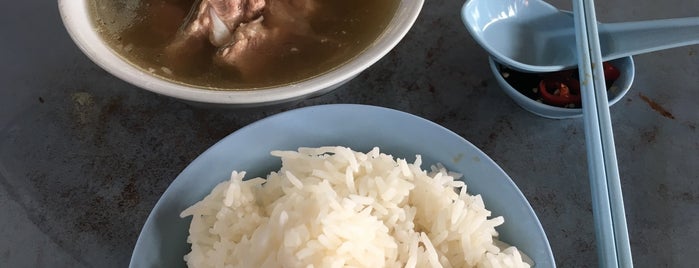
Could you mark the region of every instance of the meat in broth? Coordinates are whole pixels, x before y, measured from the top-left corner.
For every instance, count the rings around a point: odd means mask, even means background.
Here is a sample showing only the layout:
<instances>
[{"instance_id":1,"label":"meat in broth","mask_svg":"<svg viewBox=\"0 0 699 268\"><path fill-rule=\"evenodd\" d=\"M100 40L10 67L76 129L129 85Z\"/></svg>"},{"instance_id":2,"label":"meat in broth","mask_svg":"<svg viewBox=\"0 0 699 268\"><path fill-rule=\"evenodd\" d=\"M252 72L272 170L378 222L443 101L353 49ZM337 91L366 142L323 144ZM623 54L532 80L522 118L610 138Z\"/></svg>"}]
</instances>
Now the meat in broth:
<instances>
[{"instance_id":1,"label":"meat in broth","mask_svg":"<svg viewBox=\"0 0 699 268\"><path fill-rule=\"evenodd\" d=\"M141 68L173 81L213 89L249 89L289 83L310 78L323 73L342 64L366 48L379 36L390 20L399 0L198 0L142 0L135 4L130 0L121 7L136 6L130 10L142 16L130 24L121 22L114 23L118 18L111 18L111 24L102 19L111 7L107 0L96 0L93 15L104 36L120 55ZM114 24L129 24L121 29L109 28Z\"/></svg>"}]
</instances>

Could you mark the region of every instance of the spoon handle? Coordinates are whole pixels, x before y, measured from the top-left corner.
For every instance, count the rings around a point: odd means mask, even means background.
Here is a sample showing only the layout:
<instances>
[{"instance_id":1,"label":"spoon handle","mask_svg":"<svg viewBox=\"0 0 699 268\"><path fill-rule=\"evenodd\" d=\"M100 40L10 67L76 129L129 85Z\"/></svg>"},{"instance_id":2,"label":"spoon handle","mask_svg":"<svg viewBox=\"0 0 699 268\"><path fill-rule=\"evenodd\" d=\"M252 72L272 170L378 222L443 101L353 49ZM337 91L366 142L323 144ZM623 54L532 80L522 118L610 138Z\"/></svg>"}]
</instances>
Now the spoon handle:
<instances>
[{"instance_id":1,"label":"spoon handle","mask_svg":"<svg viewBox=\"0 0 699 268\"><path fill-rule=\"evenodd\" d=\"M699 17L682 18L613 23L602 23L598 25L600 44L603 55L603 60L609 60L629 56L689 45L699 44Z\"/></svg>"}]
</instances>

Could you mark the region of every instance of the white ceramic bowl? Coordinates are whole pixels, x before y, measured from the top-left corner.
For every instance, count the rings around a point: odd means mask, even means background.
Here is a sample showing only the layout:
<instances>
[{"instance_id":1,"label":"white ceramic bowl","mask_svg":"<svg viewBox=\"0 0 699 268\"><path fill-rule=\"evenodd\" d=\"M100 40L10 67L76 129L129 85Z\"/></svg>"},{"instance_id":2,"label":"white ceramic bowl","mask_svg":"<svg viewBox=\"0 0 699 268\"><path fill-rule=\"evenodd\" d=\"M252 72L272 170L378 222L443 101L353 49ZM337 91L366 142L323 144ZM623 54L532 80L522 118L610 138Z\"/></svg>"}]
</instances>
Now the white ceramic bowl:
<instances>
[{"instance_id":1,"label":"white ceramic bowl","mask_svg":"<svg viewBox=\"0 0 699 268\"><path fill-rule=\"evenodd\" d=\"M368 151L377 145L382 152L413 162L416 154L422 155L423 169L428 169L430 165L441 163L449 170L463 174L469 193L481 195L487 209L492 210L492 216L503 216L506 223L496 228L502 241L516 246L530 257L538 267L555 267L555 261L545 233L535 213L522 193L506 173L484 153L458 135L434 123L410 114L385 108L363 105L337 104L316 106L292 110L269 117L244 127L215 144L198 157L180 173L160 198L147 219L134 248L130 267L186 267L182 257L191 249L187 239L190 218L179 218L180 212L203 198L219 183L229 179L232 170L247 171L247 178L266 175L271 171L279 169L281 162L269 153L273 150L295 150L301 147L346 146L358 151Z\"/></svg>"},{"instance_id":2,"label":"white ceramic bowl","mask_svg":"<svg viewBox=\"0 0 699 268\"><path fill-rule=\"evenodd\" d=\"M491 57L489 59L489 66L499 86L503 89L505 93L524 109L530 112L543 117L555 119L561 119L582 117L582 108L565 108L553 106L536 101L523 94L512 86L503 78L501 68L504 66ZM610 106L616 103L624 97L630 89L634 79L635 69L633 60L631 56L610 61L620 72L620 76L608 90L608 98Z\"/></svg>"},{"instance_id":3,"label":"white ceramic bowl","mask_svg":"<svg viewBox=\"0 0 699 268\"><path fill-rule=\"evenodd\" d=\"M76 44L91 60L104 69L117 77L134 85L156 93L199 104L210 104L216 106L234 107L259 106L269 104L280 103L319 95L330 91L349 81L389 52L404 37L415 21L423 5L424 0L401 0L394 16L382 35L362 53L340 67L311 79L287 85L263 89L244 91L217 91L198 88L170 82L154 76L135 67L116 54L104 41L96 31L89 15L88 0L58 0L59 8L63 22L68 32Z\"/></svg>"}]
</instances>

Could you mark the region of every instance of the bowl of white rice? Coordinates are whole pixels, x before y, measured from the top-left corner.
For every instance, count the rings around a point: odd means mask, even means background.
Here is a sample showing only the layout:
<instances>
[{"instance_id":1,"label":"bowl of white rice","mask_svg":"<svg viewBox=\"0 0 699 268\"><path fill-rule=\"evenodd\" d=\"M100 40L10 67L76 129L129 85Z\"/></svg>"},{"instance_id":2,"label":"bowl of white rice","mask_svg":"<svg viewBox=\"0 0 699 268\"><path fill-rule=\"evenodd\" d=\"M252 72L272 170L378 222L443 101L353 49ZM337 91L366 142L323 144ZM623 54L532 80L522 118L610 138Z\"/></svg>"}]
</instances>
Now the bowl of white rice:
<instances>
[{"instance_id":1,"label":"bowl of white rice","mask_svg":"<svg viewBox=\"0 0 699 268\"><path fill-rule=\"evenodd\" d=\"M172 183L157 203L146 221L133 252L130 267L555 267L553 256L544 231L533 210L517 187L504 171L486 155L467 141L447 129L421 118L391 109L362 105L323 105L288 111L259 121L243 128L223 139L194 160Z\"/></svg>"}]
</instances>

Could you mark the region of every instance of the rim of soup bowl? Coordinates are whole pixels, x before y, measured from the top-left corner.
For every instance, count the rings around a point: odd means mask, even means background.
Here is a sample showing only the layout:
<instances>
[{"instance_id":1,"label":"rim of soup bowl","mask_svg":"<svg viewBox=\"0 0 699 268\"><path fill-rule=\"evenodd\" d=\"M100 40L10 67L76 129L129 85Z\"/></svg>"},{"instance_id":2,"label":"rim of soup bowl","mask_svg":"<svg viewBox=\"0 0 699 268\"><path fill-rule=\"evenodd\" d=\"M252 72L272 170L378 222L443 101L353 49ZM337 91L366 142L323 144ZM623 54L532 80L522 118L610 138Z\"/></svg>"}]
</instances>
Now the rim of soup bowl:
<instances>
[{"instance_id":1,"label":"rim of soup bowl","mask_svg":"<svg viewBox=\"0 0 699 268\"><path fill-rule=\"evenodd\" d=\"M372 65L384 56L400 42L410 29L416 20L424 4L424 0L401 0L391 21L382 34L368 47L353 58L329 71L314 77L293 83L265 88L248 90L216 90L176 83L153 75L129 63L115 52L102 38L96 31L89 13L88 0L58 0L59 11L65 28L74 42L84 54L100 67L120 79L140 88L159 94L190 102L222 105L234 107L257 106L287 102L325 93L334 89L347 82Z\"/></svg>"}]
</instances>

